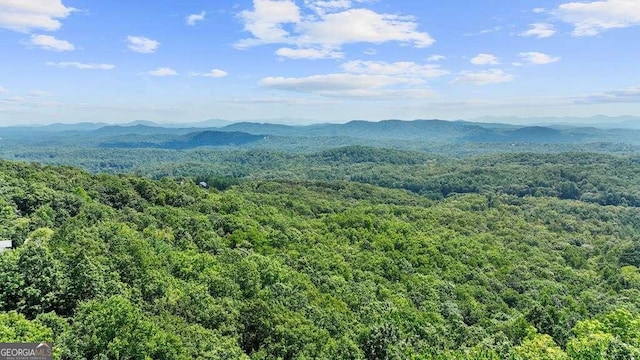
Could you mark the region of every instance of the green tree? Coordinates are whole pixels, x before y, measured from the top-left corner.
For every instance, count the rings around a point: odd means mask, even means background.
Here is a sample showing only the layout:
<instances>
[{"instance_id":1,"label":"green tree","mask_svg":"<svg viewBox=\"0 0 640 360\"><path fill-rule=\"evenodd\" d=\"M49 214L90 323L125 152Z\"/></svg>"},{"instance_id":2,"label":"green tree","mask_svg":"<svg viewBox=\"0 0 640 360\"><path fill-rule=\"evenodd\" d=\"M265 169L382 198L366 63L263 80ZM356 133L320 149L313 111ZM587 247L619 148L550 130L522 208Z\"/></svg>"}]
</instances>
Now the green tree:
<instances>
[{"instance_id":1,"label":"green tree","mask_svg":"<svg viewBox=\"0 0 640 360\"><path fill-rule=\"evenodd\" d=\"M0 312L0 342L53 342L53 331L49 328L38 321L31 321L26 319L23 315L13 311L9 312Z\"/></svg>"},{"instance_id":2,"label":"green tree","mask_svg":"<svg viewBox=\"0 0 640 360\"><path fill-rule=\"evenodd\" d=\"M93 359L97 358L114 359L187 359L180 339L161 330L143 314L141 310L123 296L114 296L102 301L92 300L80 306L78 312L73 319L73 323L69 331L64 334L65 352L63 357L71 359Z\"/></svg>"},{"instance_id":3,"label":"green tree","mask_svg":"<svg viewBox=\"0 0 640 360\"><path fill-rule=\"evenodd\" d=\"M515 348L515 352L522 360L568 360L569 358L557 344L553 340L550 335L542 334L534 334L523 341L522 344Z\"/></svg>"},{"instance_id":4,"label":"green tree","mask_svg":"<svg viewBox=\"0 0 640 360\"><path fill-rule=\"evenodd\" d=\"M579 360L604 359L635 359L640 357L640 318L633 316L628 310L618 309L606 315L600 320L585 320L577 323L573 330L575 334L575 338L569 341L567 345L567 351L571 358Z\"/></svg>"}]
</instances>

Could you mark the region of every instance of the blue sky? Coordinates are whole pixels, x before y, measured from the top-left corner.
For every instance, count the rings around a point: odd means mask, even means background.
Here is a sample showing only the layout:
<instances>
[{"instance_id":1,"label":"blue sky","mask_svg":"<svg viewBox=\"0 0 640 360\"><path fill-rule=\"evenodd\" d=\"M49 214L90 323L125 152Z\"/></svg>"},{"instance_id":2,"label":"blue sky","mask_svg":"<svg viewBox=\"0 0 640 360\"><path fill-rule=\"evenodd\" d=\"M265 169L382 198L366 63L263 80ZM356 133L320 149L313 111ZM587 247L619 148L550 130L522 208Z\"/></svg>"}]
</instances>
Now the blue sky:
<instances>
[{"instance_id":1,"label":"blue sky","mask_svg":"<svg viewBox=\"0 0 640 360\"><path fill-rule=\"evenodd\" d=\"M469 119L484 116L534 117L545 116L640 115L640 0L569 1L565 0L459 0L437 1L391 0L248 0L236 1L164 0L146 1L0 0L0 125L93 121L118 123L141 119L159 122L194 122L213 118L235 120L268 120L278 122L342 122L354 119Z\"/></svg>"}]
</instances>

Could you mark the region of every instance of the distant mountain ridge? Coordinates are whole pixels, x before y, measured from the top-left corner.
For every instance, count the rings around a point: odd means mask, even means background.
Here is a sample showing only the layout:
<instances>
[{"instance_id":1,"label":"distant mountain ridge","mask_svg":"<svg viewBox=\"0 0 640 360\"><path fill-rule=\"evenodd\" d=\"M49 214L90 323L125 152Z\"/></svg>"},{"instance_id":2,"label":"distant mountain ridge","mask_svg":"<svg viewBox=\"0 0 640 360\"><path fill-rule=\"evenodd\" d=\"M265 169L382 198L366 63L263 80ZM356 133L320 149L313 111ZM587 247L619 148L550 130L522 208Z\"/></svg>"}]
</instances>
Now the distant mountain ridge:
<instances>
[{"instance_id":1,"label":"distant mountain ridge","mask_svg":"<svg viewBox=\"0 0 640 360\"><path fill-rule=\"evenodd\" d=\"M204 146L240 146L263 139L263 136L239 132L202 131L180 136L170 141L158 142L151 142L147 141L139 142L122 142L102 143L99 147L108 148L147 148L170 149L180 150L187 149L191 149Z\"/></svg>"},{"instance_id":2,"label":"distant mountain ridge","mask_svg":"<svg viewBox=\"0 0 640 360\"><path fill-rule=\"evenodd\" d=\"M280 124L245 122L231 124L221 127L200 128L196 127L167 127L145 121L137 121L122 125L107 125L96 123L66 124L56 124L45 127L18 127L0 128L0 137L12 141L34 142L39 140L43 144L57 142L56 144L72 141L75 146L127 147L153 147L173 149L181 149L199 146L244 146L268 137L267 145L274 147L294 141L300 144L309 144L310 139L321 142L330 139L340 145L365 145L380 142L393 147L419 143L444 145L469 143L568 144L603 142L608 143L640 144L640 130L626 129L609 129L593 127L563 126L517 125L463 121L430 120L387 120L376 122L356 120L342 124L284 125Z\"/></svg>"},{"instance_id":3,"label":"distant mountain ridge","mask_svg":"<svg viewBox=\"0 0 640 360\"><path fill-rule=\"evenodd\" d=\"M489 116L472 119L473 122L496 123L505 123L523 126L530 126L534 125L552 127L592 127L604 129L631 129L640 130L640 116L617 116L595 115L590 117L495 117Z\"/></svg>"},{"instance_id":4,"label":"distant mountain ridge","mask_svg":"<svg viewBox=\"0 0 640 360\"><path fill-rule=\"evenodd\" d=\"M388 120L377 122L370 122L357 120L342 124L330 124L303 126L290 126L269 124L239 123L220 128L221 131L239 131L254 134L281 136L314 137L332 137L337 136L361 139L409 140L414 141L445 142L513 142L550 143L570 143L583 141L595 137L601 130L593 129L588 131L583 128L574 128L561 130L548 127L534 126L520 126L504 124L486 124L463 121L423 120L406 121L400 120Z\"/></svg>"},{"instance_id":5,"label":"distant mountain ridge","mask_svg":"<svg viewBox=\"0 0 640 360\"><path fill-rule=\"evenodd\" d=\"M395 120L391 119L378 121L358 120L338 123L328 122L315 122L309 119L278 118L278 119L235 120L215 119L191 122L157 122L141 119L123 123L93 122L88 121L77 123L55 123L51 124L15 125L4 126L0 123L0 131L7 131L7 129L28 129L34 131L65 131L70 130L87 131L109 126L133 127L139 125L151 127L174 128L218 128L242 124L267 125L290 127L323 127L329 125L341 125L360 122L372 123L394 121L412 122L425 120L421 119L409 120ZM612 129L619 128L640 129L640 116L617 116L596 115L589 117L555 117L551 116L543 117L487 116L468 119L448 120L432 119L436 121L477 124L485 127L522 126L568 127L590 127Z\"/></svg>"}]
</instances>

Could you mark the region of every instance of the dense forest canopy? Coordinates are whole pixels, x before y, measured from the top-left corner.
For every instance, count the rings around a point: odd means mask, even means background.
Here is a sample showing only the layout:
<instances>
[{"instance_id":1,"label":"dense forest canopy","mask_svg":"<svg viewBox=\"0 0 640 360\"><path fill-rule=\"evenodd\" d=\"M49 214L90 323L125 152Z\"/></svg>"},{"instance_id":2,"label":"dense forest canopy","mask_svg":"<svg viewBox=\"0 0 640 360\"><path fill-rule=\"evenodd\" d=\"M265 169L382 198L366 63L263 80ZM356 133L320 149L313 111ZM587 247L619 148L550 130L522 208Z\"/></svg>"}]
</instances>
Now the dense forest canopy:
<instances>
[{"instance_id":1,"label":"dense forest canopy","mask_svg":"<svg viewBox=\"0 0 640 360\"><path fill-rule=\"evenodd\" d=\"M70 167L0 161L0 238L12 240L15 248L0 254L0 341L53 341L56 358L250 359L506 359L631 359L640 357L640 248L639 165L636 157L590 153L534 154L507 154L455 159L438 155L349 146L305 155L260 150L143 152L143 156L157 153L160 160L145 164L110 153L113 162L132 161L137 175L92 174ZM93 161L86 154L74 163L90 168ZM204 180L211 188L197 185Z\"/></svg>"}]
</instances>

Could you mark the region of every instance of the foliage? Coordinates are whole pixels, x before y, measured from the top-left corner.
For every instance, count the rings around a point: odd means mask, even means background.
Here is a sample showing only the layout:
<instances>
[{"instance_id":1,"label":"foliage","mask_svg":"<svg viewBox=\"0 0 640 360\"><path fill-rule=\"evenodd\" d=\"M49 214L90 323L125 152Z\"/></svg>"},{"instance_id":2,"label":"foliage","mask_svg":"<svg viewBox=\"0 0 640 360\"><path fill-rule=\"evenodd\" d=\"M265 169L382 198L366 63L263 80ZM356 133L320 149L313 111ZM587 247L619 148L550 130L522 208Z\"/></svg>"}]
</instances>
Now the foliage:
<instances>
[{"instance_id":1,"label":"foliage","mask_svg":"<svg viewBox=\"0 0 640 360\"><path fill-rule=\"evenodd\" d=\"M635 159L593 154L538 155L508 155L459 160L354 147L309 156L256 152L226 154L227 162L245 160L242 176L203 172L184 176L194 169L186 165L180 176L153 180L135 175L93 175L74 168L0 161L0 238L14 241L15 249L0 253L0 337L8 342L28 339L53 341L63 359L193 359L577 359L638 358L640 354L640 276L637 257L640 234L640 209L634 203L639 179ZM585 199L585 188L594 196L607 192L625 198L626 202ZM209 176L214 187L204 188L197 184Z\"/></svg>"}]
</instances>

